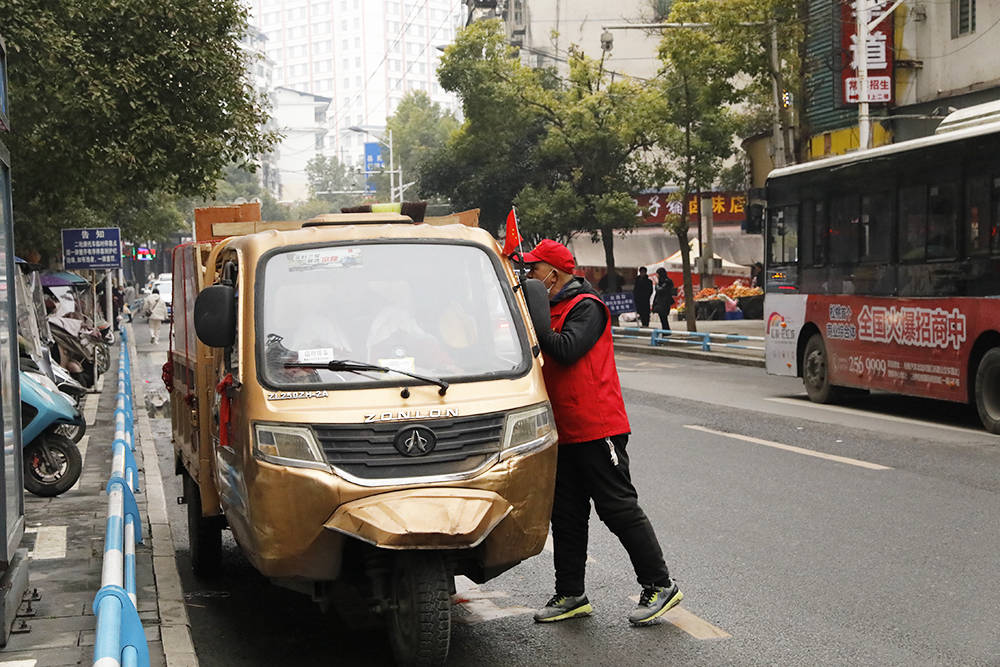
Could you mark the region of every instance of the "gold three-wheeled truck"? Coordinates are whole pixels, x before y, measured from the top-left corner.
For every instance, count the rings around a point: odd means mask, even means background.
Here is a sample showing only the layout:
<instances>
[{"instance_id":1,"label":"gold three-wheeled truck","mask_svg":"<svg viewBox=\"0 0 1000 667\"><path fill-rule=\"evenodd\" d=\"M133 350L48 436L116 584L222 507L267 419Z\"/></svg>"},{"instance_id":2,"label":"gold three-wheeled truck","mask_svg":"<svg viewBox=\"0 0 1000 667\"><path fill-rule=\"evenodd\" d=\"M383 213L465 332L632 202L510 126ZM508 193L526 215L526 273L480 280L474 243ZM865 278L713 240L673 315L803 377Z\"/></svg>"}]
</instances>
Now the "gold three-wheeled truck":
<instances>
[{"instance_id":1,"label":"gold three-wheeled truck","mask_svg":"<svg viewBox=\"0 0 1000 667\"><path fill-rule=\"evenodd\" d=\"M305 223L260 223L257 205L198 209L196 242L177 247L174 254L174 328L164 376L171 393L176 470L183 478L193 568L198 575L212 575L221 569L221 531L227 526L255 568L278 584L308 593L323 606L332 604L349 614L373 614L384 619L394 656L400 664L441 664L447 656L454 577L462 574L480 584L541 551L547 535L556 466L556 432L541 373L542 362L532 323L548 321L547 297L539 284L519 285L514 270L488 232L465 224L418 224L396 213L333 214Z\"/></svg>"}]
</instances>

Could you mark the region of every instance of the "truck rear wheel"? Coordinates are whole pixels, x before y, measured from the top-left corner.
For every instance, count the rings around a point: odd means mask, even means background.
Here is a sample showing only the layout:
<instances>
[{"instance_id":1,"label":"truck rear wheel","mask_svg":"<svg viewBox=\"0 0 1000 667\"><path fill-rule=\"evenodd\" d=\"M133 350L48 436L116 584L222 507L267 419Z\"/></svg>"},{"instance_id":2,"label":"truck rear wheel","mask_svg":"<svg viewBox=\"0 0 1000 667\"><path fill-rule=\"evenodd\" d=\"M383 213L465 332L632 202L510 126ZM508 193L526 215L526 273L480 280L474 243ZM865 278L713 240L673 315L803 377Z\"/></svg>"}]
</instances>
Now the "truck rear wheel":
<instances>
[{"instance_id":1,"label":"truck rear wheel","mask_svg":"<svg viewBox=\"0 0 1000 667\"><path fill-rule=\"evenodd\" d=\"M808 341L803 355L802 370L803 383L809 397L813 402L822 403L828 403L836 401L841 395L841 388L830 384L829 377L829 359L821 334L812 334Z\"/></svg>"},{"instance_id":2,"label":"truck rear wheel","mask_svg":"<svg viewBox=\"0 0 1000 667\"><path fill-rule=\"evenodd\" d=\"M1000 348L994 347L985 353L978 366L975 379L975 402L982 423L986 430L995 434L1000 434Z\"/></svg>"},{"instance_id":3,"label":"truck rear wheel","mask_svg":"<svg viewBox=\"0 0 1000 667\"><path fill-rule=\"evenodd\" d=\"M444 664L449 650L451 626L451 610L450 593L452 581L442 554L433 552L399 553L394 560L390 594L391 598L388 620L389 638L396 664L416 667L426 667Z\"/></svg>"},{"instance_id":4,"label":"truck rear wheel","mask_svg":"<svg viewBox=\"0 0 1000 667\"><path fill-rule=\"evenodd\" d=\"M221 522L215 517L202 517L202 506L199 487L187 472L183 473L184 496L187 507L188 532L192 570L197 577L216 577L221 569L221 543L222 531Z\"/></svg>"}]
</instances>

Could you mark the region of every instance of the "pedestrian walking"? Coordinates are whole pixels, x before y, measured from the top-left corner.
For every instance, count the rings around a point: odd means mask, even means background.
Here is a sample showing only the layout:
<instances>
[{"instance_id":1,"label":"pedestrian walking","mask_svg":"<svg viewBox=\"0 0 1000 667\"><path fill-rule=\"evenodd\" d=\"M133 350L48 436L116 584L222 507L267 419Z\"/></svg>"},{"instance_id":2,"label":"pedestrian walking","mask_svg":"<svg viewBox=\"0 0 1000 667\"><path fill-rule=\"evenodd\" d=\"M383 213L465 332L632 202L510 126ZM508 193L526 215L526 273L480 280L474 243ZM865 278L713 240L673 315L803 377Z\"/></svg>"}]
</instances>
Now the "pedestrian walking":
<instances>
[{"instance_id":1,"label":"pedestrian walking","mask_svg":"<svg viewBox=\"0 0 1000 667\"><path fill-rule=\"evenodd\" d=\"M154 288L151 293L146 299L144 303L144 312L148 318L150 333L150 342L154 344L158 343L160 329L162 321L167 318L167 307L160 294L158 289Z\"/></svg>"},{"instance_id":2,"label":"pedestrian walking","mask_svg":"<svg viewBox=\"0 0 1000 667\"><path fill-rule=\"evenodd\" d=\"M653 292L653 284L651 280L648 276L646 267L640 267L638 276L636 278L633 293L638 316L642 327L648 327L650 318L650 302Z\"/></svg>"},{"instance_id":3,"label":"pedestrian walking","mask_svg":"<svg viewBox=\"0 0 1000 667\"><path fill-rule=\"evenodd\" d=\"M639 602L627 619L634 625L646 625L680 602L683 596L670 576L651 523L638 504L638 496L630 478L627 446L630 430L614 358L610 312L589 283L571 274L576 264L569 250L558 242L545 239L523 258L530 265L529 276L542 281L549 293L552 329L537 331L545 362L543 371L559 435L557 474L551 523L554 544L555 594L534 616L536 622L552 622L590 614L593 608L585 593L585 573L591 500L599 516L625 547L642 590Z\"/></svg>"},{"instance_id":4,"label":"pedestrian walking","mask_svg":"<svg viewBox=\"0 0 1000 667\"><path fill-rule=\"evenodd\" d=\"M652 310L657 313L660 319L662 329L666 330L670 330L669 319L669 313L674 301L677 292L673 282L668 275L665 268L661 267L656 270L657 280L652 306Z\"/></svg>"}]
</instances>

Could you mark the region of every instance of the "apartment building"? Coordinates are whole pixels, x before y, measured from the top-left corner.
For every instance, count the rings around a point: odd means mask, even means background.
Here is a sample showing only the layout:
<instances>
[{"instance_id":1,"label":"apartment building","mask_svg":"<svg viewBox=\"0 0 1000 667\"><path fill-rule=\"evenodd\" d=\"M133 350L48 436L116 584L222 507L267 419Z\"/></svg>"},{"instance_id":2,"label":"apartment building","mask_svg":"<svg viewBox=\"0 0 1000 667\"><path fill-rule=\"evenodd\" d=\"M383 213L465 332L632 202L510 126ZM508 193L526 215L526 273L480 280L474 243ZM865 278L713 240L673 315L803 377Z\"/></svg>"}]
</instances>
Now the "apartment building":
<instances>
[{"instance_id":1,"label":"apartment building","mask_svg":"<svg viewBox=\"0 0 1000 667\"><path fill-rule=\"evenodd\" d=\"M441 52L438 48L453 41L457 29L464 25L465 8L460 0L250 0L254 24L267 38L267 56L274 64L274 85L330 99L325 121L326 131L323 144L315 149L318 154L336 157L349 164L363 164L364 144L384 131L386 121L407 91L422 90L435 102L450 110L459 109L458 100L439 86L435 73ZM352 131L352 127L367 130L370 134Z\"/></svg>"}]
</instances>

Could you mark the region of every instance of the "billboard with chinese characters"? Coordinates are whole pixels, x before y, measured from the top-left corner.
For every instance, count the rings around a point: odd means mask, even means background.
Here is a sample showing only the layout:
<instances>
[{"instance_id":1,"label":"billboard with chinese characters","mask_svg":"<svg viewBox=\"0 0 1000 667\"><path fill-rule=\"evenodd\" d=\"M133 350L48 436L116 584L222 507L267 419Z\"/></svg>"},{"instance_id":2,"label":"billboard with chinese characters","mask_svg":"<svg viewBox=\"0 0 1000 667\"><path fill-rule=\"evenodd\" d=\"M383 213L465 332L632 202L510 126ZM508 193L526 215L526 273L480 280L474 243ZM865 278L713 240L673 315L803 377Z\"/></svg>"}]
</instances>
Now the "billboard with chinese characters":
<instances>
[{"instance_id":1,"label":"billboard with chinese characters","mask_svg":"<svg viewBox=\"0 0 1000 667\"><path fill-rule=\"evenodd\" d=\"M89 229L62 229L63 258L64 268L68 270L85 269L116 269L122 266L122 255L119 228L93 228Z\"/></svg>"},{"instance_id":2,"label":"billboard with chinese characters","mask_svg":"<svg viewBox=\"0 0 1000 667\"><path fill-rule=\"evenodd\" d=\"M840 102L844 105L857 104L861 100L857 75L857 65L862 54L866 55L868 68L868 103L891 104L894 99L893 72L894 68L894 30L893 15L889 14L877 25L871 29L866 44L861 47L858 43L855 4L854 0L841 0L840 10L841 74L841 89ZM875 19L892 6L891 0L857 0L857 2L867 2L869 10L869 20Z\"/></svg>"},{"instance_id":3,"label":"billboard with chinese characters","mask_svg":"<svg viewBox=\"0 0 1000 667\"><path fill-rule=\"evenodd\" d=\"M652 225L665 223L668 215L680 215L682 211L682 203L665 193L637 194L633 199L640 210L637 215L643 220L640 224ZM718 192L708 195L712 201L713 223L742 223L746 217L746 194L737 192ZM687 204L689 223L696 224L700 216L700 200L701 194L689 196Z\"/></svg>"}]
</instances>

